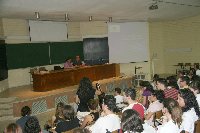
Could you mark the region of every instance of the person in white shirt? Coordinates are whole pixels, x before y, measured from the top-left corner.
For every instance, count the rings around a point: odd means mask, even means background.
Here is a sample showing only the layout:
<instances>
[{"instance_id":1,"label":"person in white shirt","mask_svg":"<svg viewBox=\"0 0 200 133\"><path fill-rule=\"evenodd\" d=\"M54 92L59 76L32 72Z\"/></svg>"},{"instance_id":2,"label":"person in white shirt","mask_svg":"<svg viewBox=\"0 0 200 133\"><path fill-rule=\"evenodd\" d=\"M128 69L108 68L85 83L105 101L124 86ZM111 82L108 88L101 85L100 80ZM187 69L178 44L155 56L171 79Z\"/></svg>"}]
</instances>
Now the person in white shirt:
<instances>
[{"instance_id":1,"label":"person in white shirt","mask_svg":"<svg viewBox=\"0 0 200 133\"><path fill-rule=\"evenodd\" d=\"M182 121L182 112L181 108L178 103L178 102L171 98L166 98L163 103L164 104L164 108L162 109L163 115L162 119L163 117L162 125L158 126L157 129L158 127L157 133L179 133L179 127Z\"/></svg>"},{"instance_id":2,"label":"person in white shirt","mask_svg":"<svg viewBox=\"0 0 200 133\"><path fill-rule=\"evenodd\" d=\"M121 89L119 88L115 88L115 94L116 104L119 104L124 102L124 98L121 94Z\"/></svg>"},{"instance_id":3,"label":"person in white shirt","mask_svg":"<svg viewBox=\"0 0 200 133\"><path fill-rule=\"evenodd\" d=\"M194 125L195 121L197 121L198 120L200 116L200 112L198 104L196 100L196 98L192 91L188 89L182 89L180 90L179 91L178 98L178 102L179 104L182 108L183 113L182 118L182 122L180 128L180 132L184 130L185 132L186 133L193 133L194 131Z\"/></svg>"},{"instance_id":4,"label":"person in white shirt","mask_svg":"<svg viewBox=\"0 0 200 133\"><path fill-rule=\"evenodd\" d=\"M143 120L140 117L138 112L134 110L130 109L128 109L124 111L122 115L121 123L121 127L124 132L125 133L154 133L156 132L154 128L145 123L146 124L143 124Z\"/></svg>"},{"instance_id":5,"label":"person in white shirt","mask_svg":"<svg viewBox=\"0 0 200 133\"><path fill-rule=\"evenodd\" d=\"M102 109L104 114L104 116L99 118L89 129L92 133L103 133L115 131L119 129L120 129L120 119L115 113L114 115L114 111L116 108L116 101L114 97L115 96L110 95L106 95L104 98L104 101L102 105Z\"/></svg>"},{"instance_id":6,"label":"person in white shirt","mask_svg":"<svg viewBox=\"0 0 200 133\"><path fill-rule=\"evenodd\" d=\"M154 125L153 120L153 116L155 112L162 110L163 106L162 101L163 103L164 97L164 91L160 90L156 90L151 94L150 98L151 104L150 104L148 109L147 109L145 117L145 121L150 125L152 126Z\"/></svg>"},{"instance_id":7,"label":"person in white shirt","mask_svg":"<svg viewBox=\"0 0 200 133\"><path fill-rule=\"evenodd\" d=\"M196 99L198 103L198 104L200 108L200 80L198 79L194 79L189 86L189 89L193 92L196 97Z\"/></svg>"}]
</instances>

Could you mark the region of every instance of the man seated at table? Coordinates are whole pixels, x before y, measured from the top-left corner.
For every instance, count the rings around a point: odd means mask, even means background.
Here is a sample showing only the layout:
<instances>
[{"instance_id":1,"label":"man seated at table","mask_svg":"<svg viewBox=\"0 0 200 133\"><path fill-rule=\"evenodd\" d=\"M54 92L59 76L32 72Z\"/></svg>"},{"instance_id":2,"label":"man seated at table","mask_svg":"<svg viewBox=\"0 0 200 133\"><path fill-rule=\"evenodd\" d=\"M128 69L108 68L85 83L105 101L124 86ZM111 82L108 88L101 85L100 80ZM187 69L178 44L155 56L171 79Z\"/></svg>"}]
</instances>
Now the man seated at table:
<instances>
[{"instance_id":1,"label":"man seated at table","mask_svg":"<svg viewBox=\"0 0 200 133\"><path fill-rule=\"evenodd\" d=\"M71 68L73 68L73 63L72 65L71 58L69 56L66 60L65 64L64 65L64 69Z\"/></svg>"},{"instance_id":2,"label":"man seated at table","mask_svg":"<svg viewBox=\"0 0 200 133\"><path fill-rule=\"evenodd\" d=\"M77 55L75 61L73 63L74 66L82 66L83 64L83 62L81 60L79 55Z\"/></svg>"}]
</instances>

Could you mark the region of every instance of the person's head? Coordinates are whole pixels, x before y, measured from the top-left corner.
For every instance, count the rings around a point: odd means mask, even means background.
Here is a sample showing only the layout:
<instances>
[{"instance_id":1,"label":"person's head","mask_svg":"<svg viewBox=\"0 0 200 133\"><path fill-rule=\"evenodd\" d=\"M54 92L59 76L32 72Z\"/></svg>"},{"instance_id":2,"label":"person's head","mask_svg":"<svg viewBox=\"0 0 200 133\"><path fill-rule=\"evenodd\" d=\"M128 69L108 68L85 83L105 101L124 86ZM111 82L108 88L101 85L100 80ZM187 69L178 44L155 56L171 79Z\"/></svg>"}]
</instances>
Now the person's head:
<instances>
[{"instance_id":1,"label":"person's head","mask_svg":"<svg viewBox=\"0 0 200 133\"><path fill-rule=\"evenodd\" d=\"M88 108L91 110L96 110L98 106L98 102L96 100L92 99L91 98L88 102Z\"/></svg>"},{"instance_id":2,"label":"person's head","mask_svg":"<svg viewBox=\"0 0 200 133\"><path fill-rule=\"evenodd\" d=\"M92 83L90 79L86 77L83 77L80 81L78 91L80 91L80 96L85 97L86 97L90 90L93 89Z\"/></svg>"},{"instance_id":3,"label":"person's head","mask_svg":"<svg viewBox=\"0 0 200 133\"><path fill-rule=\"evenodd\" d=\"M181 124L182 120L182 112L181 108L178 103L178 102L171 98L166 98L163 102L164 108L162 109L163 115L167 117L167 118L171 117L171 119L179 125Z\"/></svg>"},{"instance_id":4,"label":"person's head","mask_svg":"<svg viewBox=\"0 0 200 133\"><path fill-rule=\"evenodd\" d=\"M176 88L178 91L179 87L177 83L177 80L175 76L170 76L166 78L168 85L168 87Z\"/></svg>"},{"instance_id":5,"label":"person's head","mask_svg":"<svg viewBox=\"0 0 200 133\"><path fill-rule=\"evenodd\" d=\"M180 77L185 75L185 71L178 71L178 72L177 76Z\"/></svg>"},{"instance_id":6,"label":"person's head","mask_svg":"<svg viewBox=\"0 0 200 133\"><path fill-rule=\"evenodd\" d=\"M78 54L76 57L76 61L79 61L80 60L80 56Z\"/></svg>"},{"instance_id":7,"label":"person's head","mask_svg":"<svg viewBox=\"0 0 200 133\"><path fill-rule=\"evenodd\" d=\"M63 113L64 117L66 120L70 120L74 119L75 115L75 113L74 108L70 105L65 105L64 108Z\"/></svg>"},{"instance_id":8,"label":"person's head","mask_svg":"<svg viewBox=\"0 0 200 133\"><path fill-rule=\"evenodd\" d=\"M4 132L7 133L22 133L22 128L21 130L20 126L15 123L11 123L6 127Z\"/></svg>"},{"instance_id":9,"label":"person's head","mask_svg":"<svg viewBox=\"0 0 200 133\"><path fill-rule=\"evenodd\" d=\"M141 83L140 81L140 86L145 90L147 90L151 92L153 91L153 87L150 83L149 81L142 81Z\"/></svg>"},{"instance_id":10,"label":"person's head","mask_svg":"<svg viewBox=\"0 0 200 133\"><path fill-rule=\"evenodd\" d=\"M179 106L182 107L182 111L185 112L186 112L192 108L194 108L197 115L198 116L200 116L199 106L195 96L191 90L187 89L181 89L180 91L179 89L178 100Z\"/></svg>"},{"instance_id":11,"label":"person's head","mask_svg":"<svg viewBox=\"0 0 200 133\"><path fill-rule=\"evenodd\" d=\"M56 107L56 111L55 115L58 116L63 114L64 104L63 102L59 102Z\"/></svg>"},{"instance_id":12,"label":"person's head","mask_svg":"<svg viewBox=\"0 0 200 133\"><path fill-rule=\"evenodd\" d=\"M126 88L124 91L125 100L129 103L129 101L135 100L136 98L136 93L135 89L131 88Z\"/></svg>"},{"instance_id":13,"label":"person's head","mask_svg":"<svg viewBox=\"0 0 200 133\"><path fill-rule=\"evenodd\" d=\"M168 84L167 85L167 80L163 78L159 78L158 80L157 78L157 82L156 85L159 90L163 90L166 89Z\"/></svg>"},{"instance_id":14,"label":"person's head","mask_svg":"<svg viewBox=\"0 0 200 133\"><path fill-rule=\"evenodd\" d=\"M159 76L158 74L154 74L153 79L153 81L158 81L156 80L160 77Z\"/></svg>"},{"instance_id":15,"label":"person's head","mask_svg":"<svg viewBox=\"0 0 200 133\"><path fill-rule=\"evenodd\" d=\"M157 90L153 91L151 95L150 100L153 102L157 100L161 103L162 103L165 97L164 95L164 91L162 90Z\"/></svg>"},{"instance_id":16,"label":"person's head","mask_svg":"<svg viewBox=\"0 0 200 133\"><path fill-rule=\"evenodd\" d=\"M125 131L130 132L139 132L139 133L143 131L144 130L143 127L142 123L143 123L137 111L136 111L132 109L128 109L124 111L122 115L121 124L122 129L125 133Z\"/></svg>"},{"instance_id":17,"label":"person's head","mask_svg":"<svg viewBox=\"0 0 200 133\"><path fill-rule=\"evenodd\" d=\"M22 106L21 112L21 116L23 116L23 117L31 114L31 110L28 106L24 106L23 108Z\"/></svg>"},{"instance_id":18,"label":"person's head","mask_svg":"<svg viewBox=\"0 0 200 133\"><path fill-rule=\"evenodd\" d=\"M66 62L71 62L71 57L67 57Z\"/></svg>"},{"instance_id":19,"label":"person's head","mask_svg":"<svg viewBox=\"0 0 200 133\"><path fill-rule=\"evenodd\" d=\"M41 132L41 128L38 120L37 117L33 116L30 116L26 122L24 126L24 132L27 133L40 133Z\"/></svg>"},{"instance_id":20,"label":"person's head","mask_svg":"<svg viewBox=\"0 0 200 133\"><path fill-rule=\"evenodd\" d=\"M181 88L185 86L188 86L190 82L190 78L187 76L182 76L181 75L179 84Z\"/></svg>"},{"instance_id":21,"label":"person's head","mask_svg":"<svg viewBox=\"0 0 200 133\"><path fill-rule=\"evenodd\" d=\"M189 88L194 94L195 95L199 94L200 92L200 81L198 80L194 80L190 83Z\"/></svg>"},{"instance_id":22,"label":"person's head","mask_svg":"<svg viewBox=\"0 0 200 133\"><path fill-rule=\"evenodd\" d=\"M116 100L113 95L106 95L103 100L102 108L105 113L108 111L115 112L115 111L117 108L116 104Z\"/></svg>"},{"instance_id":23,"label":"person's head","mask_svg":"<svg viewBox=\"0 0 200 133\"><path fill-rule=\"evenodd\" d=\"M121 94L121 90L118 86L116 89L115 87L115 93L116 95L120 95Z\"/></svg>"}]
</instances>

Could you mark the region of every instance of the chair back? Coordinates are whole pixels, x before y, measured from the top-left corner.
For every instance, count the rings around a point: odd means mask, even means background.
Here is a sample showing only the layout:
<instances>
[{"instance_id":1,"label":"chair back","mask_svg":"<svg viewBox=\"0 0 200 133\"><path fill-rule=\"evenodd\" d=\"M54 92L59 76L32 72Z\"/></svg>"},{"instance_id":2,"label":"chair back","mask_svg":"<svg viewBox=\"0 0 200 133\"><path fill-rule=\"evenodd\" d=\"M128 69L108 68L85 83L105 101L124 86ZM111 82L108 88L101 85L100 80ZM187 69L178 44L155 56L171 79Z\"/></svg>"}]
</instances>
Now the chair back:
<instances>
[{"instance_id":1,"label":"chair back","mask_svg":"<svg viewBox=\"0 0 200 133\"><path fill-rule=\"evenodd\" d=\"M196 121L194 127L194 133L200 133L200 119Z\"/></svg>"},{"instance_id":2,"label":"chair back","mask_svg":"<svg viewBox=\"0 0 200 133\"><path fill-rule=\"evenodd\" d=\"M153 118L154 126L156 127L157 126L156 123L156 119L160 119L163 115L162 110L155 112Z\"/></svg>"}]
</instances>

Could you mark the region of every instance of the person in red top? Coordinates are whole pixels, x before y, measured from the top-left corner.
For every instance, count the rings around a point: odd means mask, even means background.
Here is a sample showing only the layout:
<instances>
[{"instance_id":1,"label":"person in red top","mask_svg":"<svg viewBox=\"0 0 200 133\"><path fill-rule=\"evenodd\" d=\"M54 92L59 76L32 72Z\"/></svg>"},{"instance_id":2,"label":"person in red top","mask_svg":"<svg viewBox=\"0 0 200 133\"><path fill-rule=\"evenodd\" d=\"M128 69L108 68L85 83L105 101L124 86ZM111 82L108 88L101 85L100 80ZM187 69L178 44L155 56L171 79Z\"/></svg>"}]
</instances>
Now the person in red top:
<instances>
[{"instance_id":1,"label":"person in red top","mask_svg":"<svg viewBox=\"0 0 200 133\"><path fill-rule=\"evenodd\" d=\"M145 108L142 104L137 102L135 98L136 98L136 93L135 89L131 88L127 88L129 89L125 89L124 94L125 100L128 104L128 106L123 109L122 112L122 114L125 110L130 109L136 110L139 114L141 119L144 120L144 114Z\"/></svg>"},{"instance_id":2,"label":"person in red top","mask_svg":"<svg viewBox=\"0 0 200 133\"><path fill-rule=\"evenodd\" d=\"M168 85L167 80L163 78L159 78L157 81L157 87L159 90L163 90L164 92L165 98L174 98L172 99L177 100L178 94L178 90L172 87L167 87Z\"/></svg>"}]
</instances>

